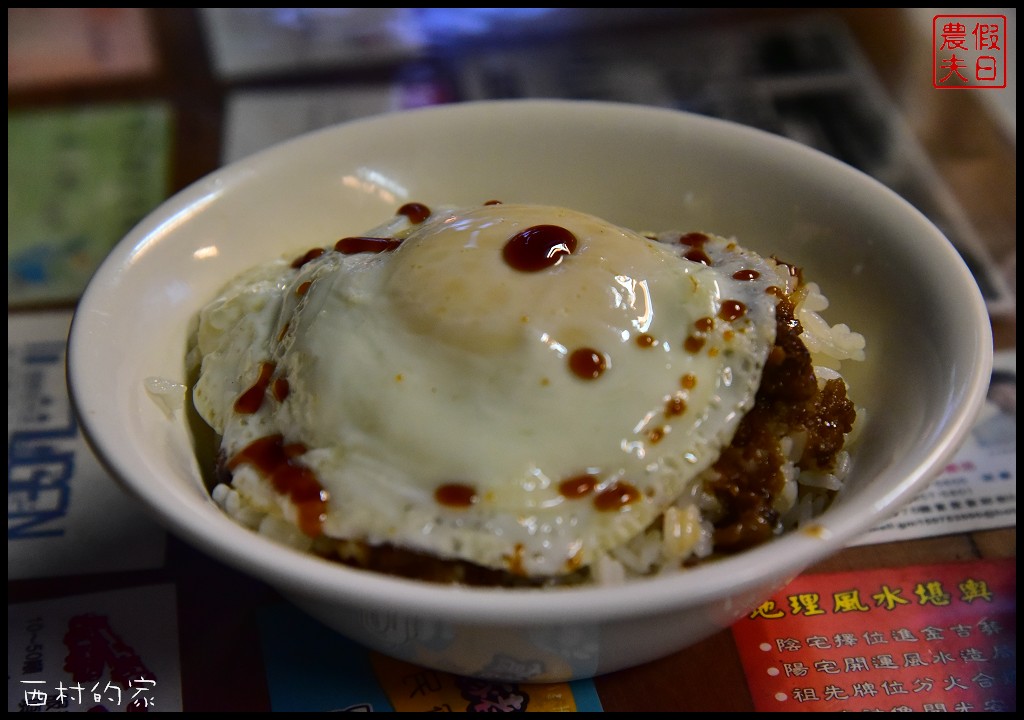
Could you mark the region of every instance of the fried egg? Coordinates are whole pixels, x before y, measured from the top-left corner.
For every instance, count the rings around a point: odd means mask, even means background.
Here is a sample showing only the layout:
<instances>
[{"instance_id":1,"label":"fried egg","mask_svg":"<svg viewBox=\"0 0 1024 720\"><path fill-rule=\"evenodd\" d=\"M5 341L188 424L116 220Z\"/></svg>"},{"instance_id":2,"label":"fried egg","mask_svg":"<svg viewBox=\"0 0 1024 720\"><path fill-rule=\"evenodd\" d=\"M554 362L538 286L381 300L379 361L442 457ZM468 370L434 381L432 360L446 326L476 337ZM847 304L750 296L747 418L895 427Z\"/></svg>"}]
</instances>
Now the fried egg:
<instances>
[{"instance_id":1,"label":"fried egg","mask_svg":"<svg viewBox=\"0 0 1024 720\"><path fill-rule=\"evenodd\" d=\"M695 484L695 478L715 461L755 397L775 333L775 291L787 282L777 264L716 235L704 233L644 235L563 207L495 203L433 212L410 204L379 228L251 271L233 281L201 312L194 357L200 371L193 393L195 408L221 437L221 451L235 490L249 507L284 521L303 535L388 545L537 578L572 573L641 533Z\"/></svg>"}]
</instances>

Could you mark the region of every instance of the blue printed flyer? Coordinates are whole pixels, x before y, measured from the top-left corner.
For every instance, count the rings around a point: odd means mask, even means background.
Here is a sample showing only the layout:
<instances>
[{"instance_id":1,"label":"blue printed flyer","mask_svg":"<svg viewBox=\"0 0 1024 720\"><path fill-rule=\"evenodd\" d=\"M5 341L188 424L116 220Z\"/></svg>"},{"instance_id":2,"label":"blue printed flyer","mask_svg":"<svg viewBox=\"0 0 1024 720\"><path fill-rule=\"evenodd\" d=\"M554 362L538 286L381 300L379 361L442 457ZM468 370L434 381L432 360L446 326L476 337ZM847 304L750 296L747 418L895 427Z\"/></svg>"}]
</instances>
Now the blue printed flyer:
<instances>
[{"instance_id":1,"label":"blue printed flyer","mask_svg":"<svg viewBox=\"0 0 1024 720\"><path fill-rule=\"evenodd\" d=\"M157 568L163 566L166 536L134 500L121 490L98 462L83 437L72 410L65 379L66 342L71 320L71 311L50 311L9 314L8 329L8 580L14 580Z\"/></svg>"},{"instance_id":2,"label":"blue printed flyer","mask_svg":"<svg viewBox=\"0 0 1024 720\"><path fill-rule=\"evenodd\" d=\"M603 710L592 680L545 684L503 683L477 680L421 667L385 656L361 646L326 628L293 606L281 605L268 608L261 617L261 634L273 711L462 712L599 712Z\"/></svg>"}]
</instances>

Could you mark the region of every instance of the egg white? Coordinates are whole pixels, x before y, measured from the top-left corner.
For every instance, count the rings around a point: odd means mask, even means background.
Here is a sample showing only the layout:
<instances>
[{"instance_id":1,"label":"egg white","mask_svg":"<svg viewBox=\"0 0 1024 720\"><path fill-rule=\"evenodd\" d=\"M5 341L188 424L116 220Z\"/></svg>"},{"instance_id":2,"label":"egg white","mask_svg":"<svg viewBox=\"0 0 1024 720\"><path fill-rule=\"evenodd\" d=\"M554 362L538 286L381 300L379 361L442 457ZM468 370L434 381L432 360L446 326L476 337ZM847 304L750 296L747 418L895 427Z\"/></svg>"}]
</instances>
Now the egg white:
<instances>
[{"instance_id":1,"label":"egg white","mask_svg":"<svg viewBox=\"0 0 1024 720\"><path fill-rule=\"evenodd\" d=\"M296 460L312 470L330 497L321 529L327 537L388 544L533 576L560 575L582 567L643 531L712 464L753 402L775 333L775 297L767 290L786 283L776 264L719 237L709 236L700 247L711 265L684 258L693 247L678 242L679 233L662 233L655 240L570 209L531 205L490 205L438 212L419 225L400 217L365 234L403 239L394 252L347 255L329 250L296 271L286 260L260 268L232 282L201 314L198 337L202 368L193 396L198 411L222 437L227 458L257 438L276 433L309 449ZM525 272L509 265L501 253L511 236L542 223L568 229L579 241L575 249L544 270ZM255 414L238 414L232 406L269 359L290 387L283 402L269 397ZM287 518L296 516L287 498L267 490L252 467L237 467L235 489L261 508L274 503ZM605 369L596 379L578 376L568 359L579 348L597 351ZM457 484L473 492L469 504L443 502L443 487ZM735 320L721 318L722 308L737 300L745 310ZM591 483L578 498L562 484L583 477Z\"/></svg>"}]
</instances>

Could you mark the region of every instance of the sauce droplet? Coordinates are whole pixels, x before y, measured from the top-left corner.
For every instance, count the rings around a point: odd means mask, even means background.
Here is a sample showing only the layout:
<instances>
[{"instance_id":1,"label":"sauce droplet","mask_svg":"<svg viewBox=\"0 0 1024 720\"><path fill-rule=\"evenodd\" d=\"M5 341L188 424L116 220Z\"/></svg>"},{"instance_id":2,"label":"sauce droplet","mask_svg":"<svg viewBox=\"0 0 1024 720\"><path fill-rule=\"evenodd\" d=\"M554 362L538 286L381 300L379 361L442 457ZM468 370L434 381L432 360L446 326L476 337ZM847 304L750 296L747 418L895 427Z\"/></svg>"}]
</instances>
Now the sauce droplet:
<instances>
[{"instance_id":1,"label":"sauce droplet","mask_svg":"<svg viewBox=\"0 0 1024 720\"><path fill-rule=\"evenodd\" d=\"M727 300L723 302L718 314L723 319L727 321L734 321L743 316L746 312L746 305L740 301L734 300Z\"/></svg>"},{"instance_id":2,"label":"sauce droplet","mask_svg":"<svg viewBox=\"0 0 1024 720\"><path fill-rule=\"evenodd\" d=\"M276 434L257 439L241 450L227 462L227 467L232 470L244 463L249 464L269 478L272 485L277 492L288 497L297 508L299 529L308 536L315 537L321 534L329 494L320 484L312 469L292 461L306 451L305 446L298 443L284 444L282 435Z\"/></svg>"},{"instance_id":3,"label":"sauce droplet","mask_svg":"<svg viewBox=\"0 0 1024 720\"><path fill-rule=\"evenodd\" d=\"M537 272L558 264L563 257L574 252L577 246L577 238L566 228L553 225L537 225L523 230L508 240L503 249L503 258L511 268L524 272Z\"/></svg>"},{"instance_id":4,"label":"sauce droplet","mask_svg":"<svg viewBox=\"0 0 1024 720\"><path fill-rule=\"evenodd\" d=\"M296 290L296 296L303 296L307 293L309 289L313 282L308 280L300 284Z\"/></svg>"},{"instance_id":5,"label":"sauce droplet","mask_svg":"<svg viewBox=\"0 0 1024 720\"><path fill-rule=\"evenodd\" d=\"M712 262L709 256L705 253L703 249L696 248L685 252L684 257L688 260L698 263L708 266L712 266Z\"/></svg>"},{"instance_id":6,"label":"sauce droplet","mask_svg":"<svg viewBox=\"0 0 1024 720\"><path fill-rule=\"evenodd\" d=\"M435 491L435 500L440 504L447 507L462 508L469 507L477 501L477 497L475 488L469 485L458 483L450 483L439 486Z\"/></svg>"},{"instance_id":7,"label":"sauce droplet","mask_svg":"<svg viewBox=\"0 0 1024 720\"><path fill-rule=\"evenodd\" d=\"M594 505L597 510L605 512L620 510L639 499L640 495L639 491L633 486L625 482L616 482L596 495L594 499Z\"/></svg>"},{"instance_id":8,"label":"sauce droplet","mask_svg":"<svg viewBox=\"0 0 1024 720\"><path fill-rule=\"evenodd\" d=\"M635 341L638 346L642 348L648 348L654 346L657 341L653 336L647 333L642 333L635 338Z\"/></svg>"},{"instance_id":9,"label":"sauce droplet","mask_svg":"<svg viewBox=\"0 0 1024 720\"><path fill-rule=\"evenodd\" d=\"M347 237L339 240L335 245L335 250L343 254L376 253L386 252L396 250L402 241L391 238L359 237Z\"/></svg>"},{"instance_id":10,"label":"sauce droplet","mask_svg":"<svg viewBox=\"0 0 1024 720\"><path fill-rule=\"evenodd\" d=\"M421 223L427 219L431 213L430 208L423 204L414 202L402 205L396 212L397 215L403 215L409 219L412 223L417 224Z\"/></svg>"},{"instance_id":11,"label":"sauce droplet","mask_svg":"<svg viewBox=\"0 0 1024 720\"><path fill-rule=\"evenodd\" d=\"M693 232L682 235L679 239L679 243L693 247L703 247L710 238L707 234L700 232Z\"/></svg>"},{"instance_id":12,"label":"sauce droplet","mask_svg":"<svg viewBox=\"0 0 1024 720\"><path fill-rule=\"evenodd\" d=\"M272 392L274 397L279 403L284 401L288 396L290 392L290 388L289 381L285 378L282 377L275 380L272 386Z\"/></svg>"},{"instance_id":13,"label":"sauce droplet","mask_svg":"<svg viewBox=\"0 0 1024 720\"><path fill-rule=\"evenodd\" d=\"M666 403L665 414L668 417L682 415L685 411L687 406L685 400L682 396L677 394L672 396Z\"/></svg>"},{"instance_id":14,"label":"sauce droplet","mask_svg":"<svg viewBox=\"0 0 1024 720\"><path fill-rule=\"evenodd\" d=\"M578 378L589 380L596 379L607 370L607 362L603 354L590 348L581 348L572 352L569 357L568 363L571 370Z\"/></svg>"},{"instance_id":15,"label":"sauce droplet","mask_svg":"<svg viewBox=\"0 0 1024 720\"><path fill-rule=\"evenodd\" d=\"M592 492L598 483L598 478L590 474L583 474L572 477L561 482L558 487L558 491L561 496L570 499L576 499L584 497Z\"/></svg>"},{"instance_id":16,"label":"sauce droplet","mask_svg":"<svg viewBox=\"0 0 1024 720\"><path fill-rule=\"evenodd\" d=\"M757 270L749 269L742 269L735 272L732 277L737 280L746 281L754 280L759 278L760 274Z\"/></svg>"},{"instance_id":17,"label":"sauce droplet","mask_svg":"<svg viewBox=\"0 0 1024 720\"><path fill-rule=\"evenodd\" d=\"M257 412L262 405L263 399L269 384L271 376L277 366L271 362L263 362L260 366L259 375L255 383L240 395L234 403L234 410L241 414L252 414Z\"/></svg>"},{"instance_id":18,"label":"sauce droplet","mask_svg":"<svg viewBox=\"0 0 1024 720\"><path fill-rule=\"evenodd\" d=\"M681 386L685 389L692 389L696 387L697 383L697 377L690 373L688 373L683 375L680 381Z\"/></svg>"},{"instance_id":19,"label":"sauce droplet","mask_svg":"<svg viewBox=\"0 0 1024 720\"><path fill-rule=\"evenodd\" d=\"M694 354L700 351L706 343L706 339L703 337L695 335L689 335L684 341L684 348L690 353Z\"/></svg>"},{"instance_id":20,"label":"sauce droplet","mask_svg":"<svg viewBox=\"0 0 1024 720\"><path fill-rule=\"evenodd\" d=\"M312 248L303 255L297 258L291 263L291 266L294 270L300 268L309 262L324 254L324 249L318 247L316 248Z\"/></svg>"}]
</instances>

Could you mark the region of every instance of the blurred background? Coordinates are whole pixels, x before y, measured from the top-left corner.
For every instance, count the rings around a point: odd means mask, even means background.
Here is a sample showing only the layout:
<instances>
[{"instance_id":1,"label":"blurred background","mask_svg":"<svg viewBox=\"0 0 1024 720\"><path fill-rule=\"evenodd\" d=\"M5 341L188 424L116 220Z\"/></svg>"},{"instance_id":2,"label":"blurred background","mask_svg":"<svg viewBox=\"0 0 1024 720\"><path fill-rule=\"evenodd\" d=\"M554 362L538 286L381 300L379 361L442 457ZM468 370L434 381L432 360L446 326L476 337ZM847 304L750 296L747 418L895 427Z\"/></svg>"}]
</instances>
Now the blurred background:
<instances>
[{"instance_id":1,"label":"blurred background","mask_svg":"<svg viewBox=\"0 0 1024 720\"><path fill-rule=\"evenodd\" d=\"M1015 9L833 9L777 10L610 8L199 8L8 9L9 173L9 308L73 302L106 250L157 202L218 167L301 132L365 116L433 104L503 98L580 98L655 105L719 117L784 135L824 151L882 180L940 225L973 268L994 316L1015 315ZM1005 88L941 90L935 88L933 19L937 14L1005 16Z\"/></svg>"}]
</instances>

